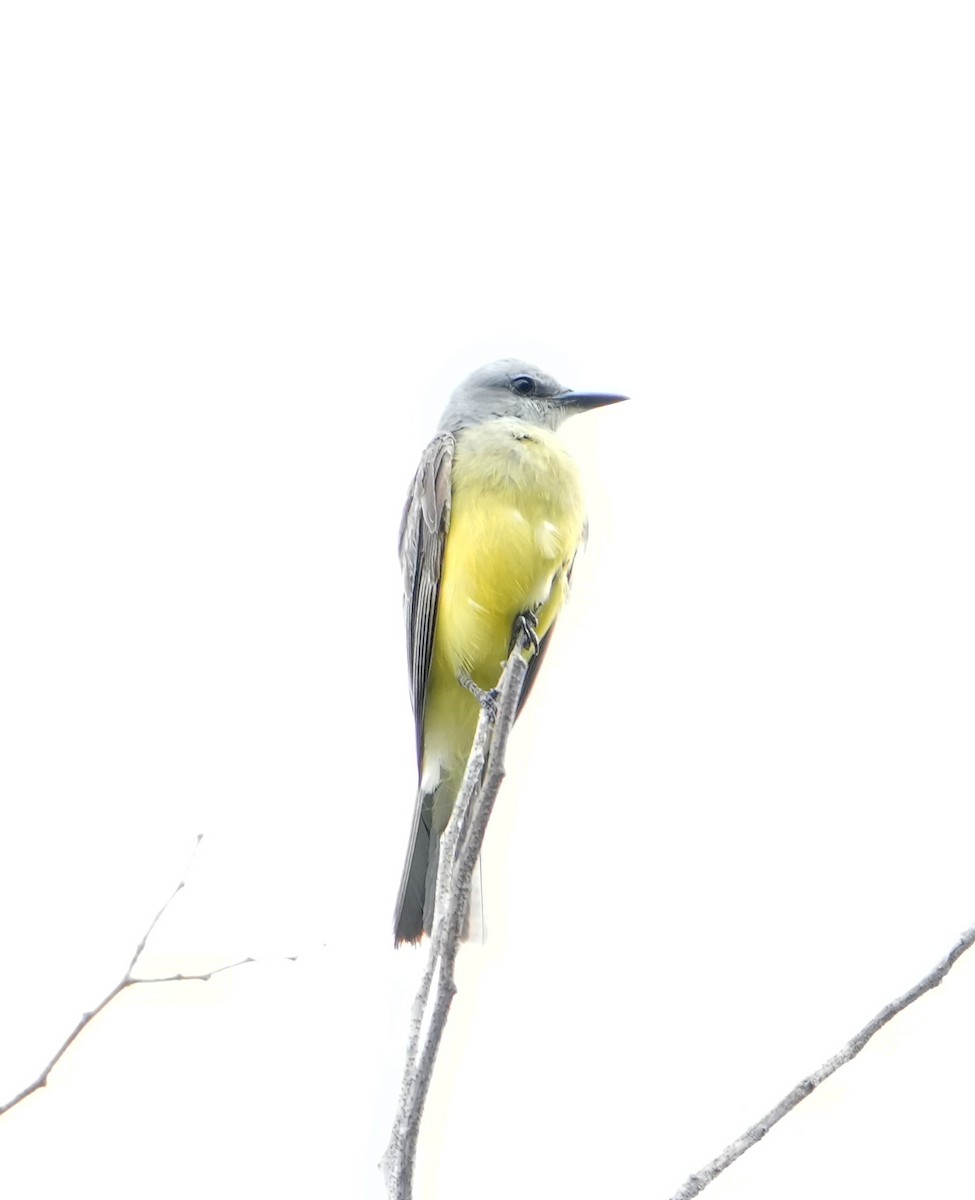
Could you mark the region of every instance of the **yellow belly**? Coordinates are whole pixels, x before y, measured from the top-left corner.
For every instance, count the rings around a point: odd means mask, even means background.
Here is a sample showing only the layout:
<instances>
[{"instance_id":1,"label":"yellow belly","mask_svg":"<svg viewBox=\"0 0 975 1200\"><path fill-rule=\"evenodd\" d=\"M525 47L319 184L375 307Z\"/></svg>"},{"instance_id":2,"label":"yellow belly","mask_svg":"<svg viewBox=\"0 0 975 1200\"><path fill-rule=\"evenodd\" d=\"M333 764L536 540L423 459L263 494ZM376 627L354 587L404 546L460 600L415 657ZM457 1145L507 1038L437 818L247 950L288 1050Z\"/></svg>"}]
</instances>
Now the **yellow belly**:
<instances>
[{"instance_id":1,"label":"yellow belly","mask_svg":"<svg viewBox=\"0 0 975 1200\"><path fill-rule=\"evenodd\" d=\"M585 511L577 467L554 434L509 418L465 431L458 439L453 462L451 516L443 565L436 632L424 720L424 773L432 769L442 777L459 778L468 757L478 717L478 703L457 681L462 671L486 691L496 686L509 648L514 621L521 612L537 611L539 637L548 631L566 597L567 573L585 532ZM444 825L454 798L451 793L445 812L435 812L435 825Z\"/></svg>"}]
</instances>

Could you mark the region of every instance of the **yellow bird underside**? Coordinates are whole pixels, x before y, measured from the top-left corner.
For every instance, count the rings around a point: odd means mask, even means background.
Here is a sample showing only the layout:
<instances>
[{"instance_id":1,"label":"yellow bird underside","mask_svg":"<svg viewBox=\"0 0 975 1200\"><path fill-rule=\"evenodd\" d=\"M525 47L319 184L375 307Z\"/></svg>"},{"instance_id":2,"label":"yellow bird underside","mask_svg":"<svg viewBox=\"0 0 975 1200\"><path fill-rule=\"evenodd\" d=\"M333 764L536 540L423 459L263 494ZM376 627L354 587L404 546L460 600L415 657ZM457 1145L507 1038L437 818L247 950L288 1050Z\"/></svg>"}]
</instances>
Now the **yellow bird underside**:
<instances>
[{"instance_id":1,"label":"yellow bird underside","mask_svg":"<svg viewBox=\"0 0 975 1200\"><path fill-rule=\"evenodd\" d=\"M449 781L453 787L439 787L434 810L434 828L439 834L445 826L471 746L479 714L478 702L457 680L462 671L484 690L496 687L510 644L514 622L520 613L537 611L539 638L548 631L566 598L568 570L585 534L585 510L577 466L552 432L515 419L503 418L465 431L457 438L452 473L451 517L443 564L436 631L424 719L423 786L428 792Z\"/></svg>"}]
</instances>

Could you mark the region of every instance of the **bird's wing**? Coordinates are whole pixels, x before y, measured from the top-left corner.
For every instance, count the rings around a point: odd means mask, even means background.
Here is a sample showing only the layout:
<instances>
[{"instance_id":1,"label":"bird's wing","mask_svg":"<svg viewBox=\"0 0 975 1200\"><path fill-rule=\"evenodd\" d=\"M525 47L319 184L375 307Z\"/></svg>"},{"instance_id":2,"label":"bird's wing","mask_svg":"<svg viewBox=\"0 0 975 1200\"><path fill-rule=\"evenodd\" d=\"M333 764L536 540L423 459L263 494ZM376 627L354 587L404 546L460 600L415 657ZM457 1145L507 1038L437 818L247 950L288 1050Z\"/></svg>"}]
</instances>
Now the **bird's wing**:
<instances>
[{"instance_id":1,"label":"bird's wing","mask_svg":"<svg viewBox=\"0 0 975 1200\"><path fill-rule=\"evenodd\" d=\"M529 660L522 690L515 715L520 715L534 684L540 666L549 646L556 622L553 622L545 634L540 640L538 648Z\"/></svg>"},{"instance_id":2,"label":"bird's wing","mask_svg":"<svg viewBox=\"0 0 975 1200\"><path fill-rule=\"evenodd\" d=\"M404 612L406 625L409 680L415 721L418 765L422 766L423 717L433 649L440 584L447 531L449 526L451 498L451 470L455 438L450 433L441 433L429 444L423 453L404 508L399 537L399 552L404 584Z\"/></svg>"},{"instance_id":3,"label":"bird's wing","mask_svg":"<svg viewBox=\"0 0 975 1200\"><path fill-rule=\"evenodd\" d=\"M554 620L541 639L537 650L529 660L524 682L517 709L516 716L520 714L527 700L536 679L539 668L549 647L556 623ZM566 588L571 587L572 573L579 551L585 547L588 539L588 519L584 524L581 538L576 550L566 568Z\"/></svg>"}]
</instances>

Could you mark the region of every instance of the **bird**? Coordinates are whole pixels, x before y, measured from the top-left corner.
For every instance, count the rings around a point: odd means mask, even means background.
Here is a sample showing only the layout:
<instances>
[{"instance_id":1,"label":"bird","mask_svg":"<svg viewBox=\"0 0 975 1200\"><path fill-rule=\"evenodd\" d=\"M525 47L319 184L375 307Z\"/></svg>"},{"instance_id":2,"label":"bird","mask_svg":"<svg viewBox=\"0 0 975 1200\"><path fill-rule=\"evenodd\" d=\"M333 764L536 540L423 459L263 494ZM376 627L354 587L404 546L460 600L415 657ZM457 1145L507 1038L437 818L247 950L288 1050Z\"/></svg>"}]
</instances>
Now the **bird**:
<instances>
[{"instance_id":1,"label":"bird","mask_svg":"<svg viewBox=\"0 0 975 1200\"><path fill-rule=\"evenodd\" d=\"M415 724L418 782L409 843L394 914L394 945L417 942L432 931L440 842L462 782L482 704L496 686L517 630L525 623L533 649L518 710L526 699L550 643L553 625L567 597L574 559L587 537L587 518L579 469L556 431L567 417L628 399L623 395L571 391L538 368L516 359L502 359L475 370L451 395L435 435L422 454L405 505L399 531L410 690Z\"/></svg>"}]
</instances>

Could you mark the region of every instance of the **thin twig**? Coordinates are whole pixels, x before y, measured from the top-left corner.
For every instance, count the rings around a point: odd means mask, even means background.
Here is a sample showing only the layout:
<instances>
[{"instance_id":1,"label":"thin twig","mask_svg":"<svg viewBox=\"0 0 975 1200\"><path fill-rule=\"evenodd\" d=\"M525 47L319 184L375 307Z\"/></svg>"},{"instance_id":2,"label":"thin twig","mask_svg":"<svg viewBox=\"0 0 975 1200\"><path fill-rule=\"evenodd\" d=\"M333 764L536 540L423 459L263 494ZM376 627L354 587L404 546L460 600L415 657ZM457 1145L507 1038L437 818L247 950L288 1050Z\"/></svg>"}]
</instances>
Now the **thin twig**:
<instances>
[{"instance_id":1,"label":"thin twig","mask_svg":"<svg viewBox=\"0 0 975 1200\"><path fill-rule=\"evenodd\" d=\"M84 1013L36 1079L6 1103L0 1106L0 1117L6 1113L32 1093L46 1086L49 1075L76 1039L92 1020L110 1004L112 1000L128 987L140 984L191 981L208 981L216 974L262 960L249 957L214 968L207 972L196 974L179 973L167 976L147 977L133 977L132 973L154 929L180 891L186 886L186 879L203 837L201 833L197 838L181 880L149 924L135 949L124 975L93 1009ZM298 955L289 955L276 960L295 961Z\"/></svg>"},{"instance_id":2,"label":"thin twig","mask_svg":"<svg viewBox=\"0 0 975 1200\"><path fill-rule=\"evenodd\" d=\"M501 675L495 715L483 708L459 795L443 836L437 886L435 922L424 973L412 1009L406 1060L398 1110L388 1146L380 1164L391 1200L410 1200L420 1123L447 1017L456 988L454 976L456 958L467 921L472 876L496 796L504 776L504 760L508 737L514 721L527 670L527 636L517 639ZM434 976L438 983L431 1003Z\"/></svg>"},{"instance_id":3,"label":"thin twig","mask_svg":"<svg viewBox=\"0 0 975 1200\"><path fill-rule=\"evenodd\" d=\"M688 1200L697 1195L727 1167L765 1136L769 1129L815 1090L817 1086L842 1066L856 1057L873 1035L899 1013L912 1004L922 995L940 984L959 957L975 943L975 924L965 932L947 955L923 978L900 997L886 1006L835 1054L816 1071L802 1080L797 1086L763 1117L703 1168L689 1177L670 1200Z\"/></svg>"},{"instance_id":4,"label":"thin twig","mask_svg":"<svg viewBox=\"0 0 975 1200\"><path fill-rule=\"evenodd\" d=\"M492 726L492 719L487 710L482 709L460 791L450 820L443 834L436 890L435 910L439 917L447 912L452 873L451 866L455 859L460 827L464 822L472 800L481 783ZM436 967L447 927L439 920L433 931L428 958L411 1012L410 1033L408 1041L401 1104L409 1107L413 1089L416 1085L416 1066L420 1043L420 1037Z\"/></svg>"}]
</instances>

